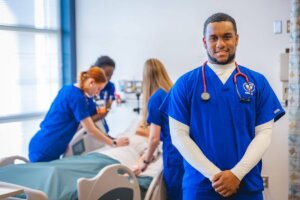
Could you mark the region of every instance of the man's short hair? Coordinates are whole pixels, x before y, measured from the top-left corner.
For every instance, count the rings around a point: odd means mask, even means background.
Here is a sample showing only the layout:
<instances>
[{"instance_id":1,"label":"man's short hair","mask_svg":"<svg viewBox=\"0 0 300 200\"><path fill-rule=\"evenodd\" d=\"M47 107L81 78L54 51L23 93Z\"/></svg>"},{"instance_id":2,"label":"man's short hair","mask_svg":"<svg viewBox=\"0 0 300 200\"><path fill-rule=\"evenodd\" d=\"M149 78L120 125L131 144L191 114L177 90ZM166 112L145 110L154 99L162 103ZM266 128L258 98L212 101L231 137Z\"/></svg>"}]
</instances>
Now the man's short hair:
<instances>
[{"instance_id":1,"label":"man's short hair","mask_svg":"<svg viewBox=\"0 0 300 200\"><path fill-rule=\"evenodd\" d=\"M102 56L98 58L93 66L97 66L103 68L101 67L108 66L113 66L111 67L115 68L115 63L113 59L108 56Z\"/></svg>"},{"instance_id":2,"label":"man's short hair","mask_svg":"<svg viewBox=\"0 0 300 200\"><path fill-rule=\"evenodd\" d=\"M223 13L216 13L212 15L208 18L207 19L204 24L203 35L205 36L207 28L207 25L210 23L216 22L220 22L227 21L232 23L235 33L237 33L237 29L235 20L230 15Z\"/></svg>"}]
</instances>

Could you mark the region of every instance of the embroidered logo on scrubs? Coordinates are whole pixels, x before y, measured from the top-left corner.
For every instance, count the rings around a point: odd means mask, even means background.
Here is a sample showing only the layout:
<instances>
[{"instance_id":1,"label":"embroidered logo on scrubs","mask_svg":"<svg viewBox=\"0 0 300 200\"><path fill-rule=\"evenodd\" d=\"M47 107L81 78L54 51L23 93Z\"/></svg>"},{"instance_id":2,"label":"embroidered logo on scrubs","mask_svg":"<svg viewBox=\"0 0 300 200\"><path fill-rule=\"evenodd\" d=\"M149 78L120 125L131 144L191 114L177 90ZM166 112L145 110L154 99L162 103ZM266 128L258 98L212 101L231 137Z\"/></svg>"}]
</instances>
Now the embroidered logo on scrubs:
<instances>
[{"instance_id":1,"label":"embroidered logo on scrubs","mask_svg":"<svg viewBox=\"0 0 300 200\"><path fill-rule=\"evenodd\" d=\"M253 95L253 94L255 90L255 85L251 82L249 82L249 85L246 81L243 85L243 89L245 90L245 94L249 94Z\"/></svg>"},{"instance_id":2,"label":"embroidered logo on scrubs","mask_svg":"<svg viewBox=\"0 0 300 200\"><path fill-rule=\"evenodd\" d=\"M280 110L281 109L276 109L274 112L274 114L278 113Z\"/></svg>"}]
</instances>

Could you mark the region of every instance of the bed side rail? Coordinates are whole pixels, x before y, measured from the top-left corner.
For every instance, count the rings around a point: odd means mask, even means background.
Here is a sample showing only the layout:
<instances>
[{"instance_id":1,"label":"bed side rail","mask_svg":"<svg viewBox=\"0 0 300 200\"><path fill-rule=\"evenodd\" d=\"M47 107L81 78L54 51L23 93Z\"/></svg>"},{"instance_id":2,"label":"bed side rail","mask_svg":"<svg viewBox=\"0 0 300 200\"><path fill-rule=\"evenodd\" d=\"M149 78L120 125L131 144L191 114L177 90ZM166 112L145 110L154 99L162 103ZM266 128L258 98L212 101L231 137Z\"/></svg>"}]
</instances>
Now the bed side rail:
<instances>
[{"instance_id":1,"label":"bed side rail","mask_svg":"<svg viewBox=\"0 0 300 200\"><path fill-rule=\"evenodd\" d=\"M43 192L39 190L34 189L25 187L19 185L3 182L0 181L0 188L5 188L20 189L24 191L27 200L48 200L48 199L47 195ZM20 199L22 198L13 197L9 198L7 198L12 200L15 199Z\"/></svg>"},{"instance_id":2,"label":"bed side rail","mask_svg":"<svg viewBox=\"0 0 300 200\"><path fill-rule=\"evenodd\" d=\"M18 160L24 161L22 162L27 163L29 162L27 158L21 156L15 155L14 156L10 156L6 157L0 159L0 167L3 167L10 164L16 164L14 163Z\"/></svg>"},{"instance_id":3,"label":"bed side rail","mask_svg":"<svg viewBox=\"0 0 300 200\"><path fill-rule=\"evenodd\" d=\"M163 178L163 171L162 171L156 175L151 182L151 183L148 189L145 197L144 200L163 200L167 199L166 196L166 189L165 184Z\"/></svg>"},{"instance_id":4,"label":"bed side rail","mask_svg":"<svg viewBox=\"0 0 300 200\"><path fill-rule=\"evenodd\" d=\"M127 199L124 195L129 196L128 199L137 200L140 200L141 197L139 185L136 177L131 170L127 167L123 165L119 164L115 164L113 165L107 166L100 171L96 176L90 179L81 178L77 180L78 194L78 200L84 200L111 199L112 195L116 199L120 198L123 199Z\"/></svg>"}]
</instances>

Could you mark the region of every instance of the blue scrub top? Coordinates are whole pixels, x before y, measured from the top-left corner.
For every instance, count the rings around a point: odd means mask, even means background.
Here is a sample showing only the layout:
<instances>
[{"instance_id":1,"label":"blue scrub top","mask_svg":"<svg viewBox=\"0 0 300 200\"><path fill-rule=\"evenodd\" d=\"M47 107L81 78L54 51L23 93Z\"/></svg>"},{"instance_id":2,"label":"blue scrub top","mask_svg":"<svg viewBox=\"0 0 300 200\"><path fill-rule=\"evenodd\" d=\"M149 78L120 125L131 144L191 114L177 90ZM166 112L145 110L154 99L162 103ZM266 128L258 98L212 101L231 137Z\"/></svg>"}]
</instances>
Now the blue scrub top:
<instances>
[{"instance_id":1,"label":"blue scrub top","mask_svg":"<svg viewBox=\"0 0 300 200\"><path fill-rule=\"evenodd\" d=\"M235 166L242 158L249 144L255 136L255 127L274 119L274 121L278 120L285 113L272 89L264 76L245 67L239 66L241 71L248 76L249 81L251 84L251 95L246 88L245 79L238 75L237 82L238 90L242 97L246 97L250 95L251 99L249 103L240 102L233 79L237 69L233 72L225 84L223 84L216 74L206 65L205 70L207 90L211 97L209 101L203 101L200 94L203 92L202 67L197 68L187 73L180 78L173 87L166 98L161 108L162 111L166 112L169 116L190 127L190 137L199 147L207 158L218 167L222 170L229 170ZM183 184L183 188L191 188L203 190L212 189L211 182L187 162L185 160L185 172ZM262 163L260 161L244 178L241 182L240 187L240 191L259 191L263 190L263 184L261 174Z\"/></svg>"},{"instance_id":2,"label":"blue scrub top","mask_svg":"<svg viewBox=\"0 0 300 200\"><path fill-rule=\"evenodd\" d=\"M113 84L110 80L103 89L103 90L100 91L100 99L104 99L106 95L106 97L107 99L104 100L108 100L110 97L111 96L113 101L114 99L115 101L115 87L114 82Z\"/></svg>"},{"instance_id":3,"label":"blue scrub top","mask_svg":"<svg viewBox=\"0 0 300 200\"><path fill-rule=\"evenodd\" d=\"M113 83L109 81L104 88L104 89L100 91L100 99L109 100L110 97L112 97L112 100L115 100L115 87L114 83ZM104 124L103 124L107 134L109 131L109 127L105 119L103 121Z\"/></svg>"},{"instance_id":4,"label":"blue scrub top","mask_svg":"<svg viewBox=\"0 0 300 200\"><path fill-rule=\"evenodd\" d=\"M49 110L44 119L40 125L40 129L34 136L31 140L29 146L29 157L32 162L44 161L48 161L52 160L57 159L65 152L68 145L72 138L76 132L79 125L80 121L95 114L96 112L96 106L92 98L87 98L79 88L73 85L69 85L62 88L54 100Z\"/></svg>"},{"instance_id":5,"label":"blue scrub top","mask_svg":"<svg viewBox=\"0 0 300 200\"><path fill-rule=\"evenodd\" d=\"M161 127L160 139L163 143L163 157L164 173L164 177L168 191L168 196L172 199L181 199L181 191L183 172L184 171L183 166L183 159L181 155L171 142L171 138L170 133L168 116L164 113L159 110L159 109L167 94L163 89L158 89L150 98L148 102L148 114L147 123L152 124L150 123L157 125Z\"/></svg>"},{"instance_id":6,"label":"blue scrub top","mask_svg":"<svg viewBox=\"0 0 300 200\"><path fill-rule=\"evenodd\" d=\"M159 109L164 99L167 95L167 94L163 89L159 89L149 98L148 105L148 114L147 123L150 124L152 123L161 127L160 139L163 143L163 152L165 157L173 157L180 161L179 163L182 163L182 159L181 155L176 148L172 145L169 127L169 122L168 117L165 113L161 112L160 111ZM169 164L170 162L170 165L175 162L168 161Z\"/></svg>"}]
</instances>

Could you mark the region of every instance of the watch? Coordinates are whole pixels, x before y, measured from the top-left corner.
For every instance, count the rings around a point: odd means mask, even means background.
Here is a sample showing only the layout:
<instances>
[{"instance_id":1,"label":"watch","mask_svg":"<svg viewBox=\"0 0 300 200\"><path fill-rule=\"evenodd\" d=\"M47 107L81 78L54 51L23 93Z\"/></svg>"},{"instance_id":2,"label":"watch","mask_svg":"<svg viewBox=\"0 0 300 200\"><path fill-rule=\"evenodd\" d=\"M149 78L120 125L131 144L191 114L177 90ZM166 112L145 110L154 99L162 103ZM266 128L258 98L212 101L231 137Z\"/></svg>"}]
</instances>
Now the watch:
<instances>
[{"instance_id":1,"label":"watch","mask_svg":"<svg viewBox=\"0 0 300 200\"><path fill-rule=\"evenodd\" d=\"M117 142L118 141L114 140L113 141L112 147L117 147Z\"/></svg>"}]
</instances>

